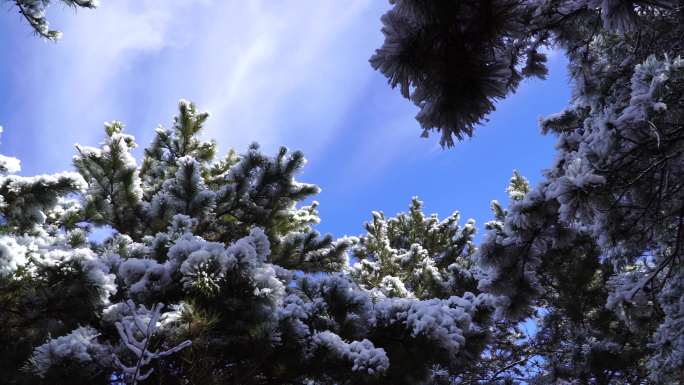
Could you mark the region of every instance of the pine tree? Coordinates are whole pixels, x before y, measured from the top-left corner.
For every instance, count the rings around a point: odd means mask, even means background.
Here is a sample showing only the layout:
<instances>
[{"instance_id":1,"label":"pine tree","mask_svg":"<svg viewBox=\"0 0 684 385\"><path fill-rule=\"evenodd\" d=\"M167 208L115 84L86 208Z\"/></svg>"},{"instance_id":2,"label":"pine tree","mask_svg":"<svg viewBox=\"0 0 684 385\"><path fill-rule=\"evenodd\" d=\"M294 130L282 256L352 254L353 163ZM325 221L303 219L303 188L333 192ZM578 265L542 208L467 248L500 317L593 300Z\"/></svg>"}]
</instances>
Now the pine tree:
<instances>
[{"instance_id":1,"label":"pine tree","mask_svg":"<svg viewBox=\"0 0 684 385\"><path fill-rule=\"evenodd\" d=\"M475 258L476 249L473 241L476 229L474 221L469 219L461 228L459 224L460 213L455 212L441 222L436 214L427 216L422 212L423 203L414 196L407 213L400 213L390 218L379 212L374 212L372 221L365 224L367 234L361 236L352 248L352 254L356 261L351 267L350 273L353 279L374 298L417 298L423 300L456 296L476 296L483 299L488 296L479 289L482 272ZM527 370L526 363L537 354L530 340L517 322L492 318L486 313L479 338L471 336L471 342L466 345L470 359L466 362L451 362L434 373L430 383L503 383L519 376L517 373ZM525 189L524 180L516 173L517 178L511 188Z\"/></svg>"},{"instance_id":2,"label":"pine tree","mask_svg":"<svg viewBox=\"0 0 684 385\"><path fill-rule=\"evenodd\" d=\"M684 379L684 308L682 304L684 211L683 178L682 93L684 5L681 1L596 1L592 0L494 1L465 2L397 0L383 20L386 41L370 62L420 108L418 119L424 131L439 130L443 146L472 133L474 126L493 110L493 102L515 88L517 78L545 74L541 52L551 48L563 50L568 56L573 95L570 105L563 111L541 120L542 131L558 137L556 160L538 185L513 196L507 210L497 204L497 215L475 256L486 273L479 288L494 295L498 315L521 321L541 307L546 314L540 336L556 349L542 354L547 365L537 378L542 383L681 383ZM493 72L508 66L508 71Z\"/></svg>"},{"instance_id":3,"label":"pine tree","mask_svg":"<svg viewBox=\"0 0 684 385\"><path fill-rule=\"evenodd\" d=\"M372 221L364 225L368 234L359 238L358 244L353 247L352 252L357 261L352 267L351 274L355 281L378 297L395 297L424 299L437 298L447 298L453 295L462 295L467 292L477 293L477 275L472 257L474 251L473 238L475 231L474 221L470 220L461 228L458 223L460 215L456 212L441 222L436 215L426 217L422 211L423 203L414 196L408 213L400 213L395 217L387 219L383 213L374 212Z\"/></svg>"},{"instance_id":4,"label":"pine tree","mask_svg":"<svg viewBox=\"0 0 684 385\"><path fill-rule=\"evenodd\" d=\"M30 356L32 348L41 344L49 334L63 335L85 324L95 321L95 312L109 302L108 297L117 291L113 276L109 274L109 267L88 247L85 230L77 225L80 217L81 205L70 196L85 190L85 180L77 173L23 177L12 174L19 171L19 162L14 158L2 157L4 173L0 178L0 291L0 321L3 325L3 331L0 335L0 371L5 382L12 383L25 383L19 370ZM91 333L91 329L78 329L73 337L77 340L84 340ZM91 372L83 375L97 377L97 373ZM53 373L58 378L65 378L61 373Z\"/></svg>"},{"instance_id":5,"label":"pine tree","mask_svg":"<svg viewBox=\"0 0 684 385\"><path fill-rule=\"evenodd\" d=\"M0 249L0 301L3 325L0 375L5 383L93 384L114 381L127 383L206 384L386 384L443 383L476 361L495 332L490 315L493 309L491 296L477 292L471 264L473 225L458 227L456 216L440 223L436 217L424 217L417 199L410 214L391 221L393 248L410 251L410 241L439 257L432 260L443 277L427 286L414 279L408 286L416 295L379 297L364 283L360 287L348 270L348 251L356 239L322 236L313 228L319 221L316 204L300 205L319 191L317 186L295 180L305 162L303 153L282 148L273 156L265 155L255 143L241 155L231 149L224 158L216 158L216 143L198 138L209 115L183 100L171 129L158 128L140 166L130 152L137 145L119 121L105 124L105 138L99 147L78 146L73 164L78 172L29 178L6 175L0 177L2 199ZM87 241L90 230L105 226L113 233L101 243ZM366 246L371 254L374 246L365 236L355 249L358 254ZM17 161L3 157L4 170L16 169ZM407 231L413 238L402 240Z\"/></svg>"},{"instance_id":6,"label":"pine tree","mask_svg":"<svg viewBox=\"0 0 684 385\"><path fill-rule=\"evenodd\" d=\"M530 373L525 380L535 384L555 383L559 381L576 381L594 383L641 383L647 381L649 372L644 360L654 351L648 345L649 332L659 320L651 314L647 323L642 314L640 323L632 323L611 310L611 289L616 283L615 269L612 262L601 258L601 250L589 232L568 226L558 219L558 208L556 200L545 200L534 194L526 180L516 171L507 190L511 199L507 210L494 200L492 207L495 219L486 225L487 232L475 256L485 273L480 283L480 289L497 296L497 309L505 319L514 320L532 319L537 323L538 333L531 339L528 352L534 359L527 359L526 368Z\"/></svg>"}]
</instances>

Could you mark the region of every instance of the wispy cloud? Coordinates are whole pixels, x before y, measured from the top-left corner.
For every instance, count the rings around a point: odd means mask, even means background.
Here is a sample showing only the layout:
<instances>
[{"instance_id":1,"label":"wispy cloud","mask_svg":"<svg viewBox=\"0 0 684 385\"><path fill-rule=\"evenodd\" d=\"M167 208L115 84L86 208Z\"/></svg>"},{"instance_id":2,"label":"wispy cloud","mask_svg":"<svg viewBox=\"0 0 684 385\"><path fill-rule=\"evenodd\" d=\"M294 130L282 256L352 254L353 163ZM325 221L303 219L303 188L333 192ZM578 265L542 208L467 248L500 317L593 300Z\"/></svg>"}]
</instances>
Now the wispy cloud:
<instances>
[{"instance_id":1,"label":"wispy cloud","mask_svg":"<svg viewBox=\"0 0 684 385\"><path fill-rule=\"evenodd\" d=\"M339 134L344 116L373 73L366 60L380 42L379 17L386 5L368 0L350 0L343 2L308 0L264 1L184 0L118 0L102 2L96 11L51 10L53 24L64 32L64 38L54 46L27 35L25 44L29 47L16 62L26 62L29 68L15 73L15 121L3 123L11 130L18 126L35 134L37 148L60 150L40 152L30 163L65 167L73 142L94 143L101 137L101 125L104 120L120 119L133 124L129 128L143 141L148 140L155 125L169 122L179 98L188 98L213 114L205 136L217 139L221 148L233 146L243 150L249 142L258 141L269 150L283 144L305 150L310 158L319 155Z\"/></svg>"},{"instance_id":2,"label":"wispy cloud","mask_svg":"<svg viewBox=\"0 0 684 385\"><path fill-rule=\"evenodd\" d=\"M197 102L208 109L213 116L208 135L241 148L255 139L269 149L282 144L305 147L310 157L326 145L339 127L340 118L364 85L371 72L366 63L376 41L367 37L377 35L377 11L372 13L371 0L351 0L342 5L338 2L301 0L297 1L254 1L237 6L232 2L215 3L213 12L229 17L216 20L205 19L196 46L191 49L198 53L197 60L184 61L194 75L193 79L203 91L198 94Z\"/></svg>"}]
</instances>

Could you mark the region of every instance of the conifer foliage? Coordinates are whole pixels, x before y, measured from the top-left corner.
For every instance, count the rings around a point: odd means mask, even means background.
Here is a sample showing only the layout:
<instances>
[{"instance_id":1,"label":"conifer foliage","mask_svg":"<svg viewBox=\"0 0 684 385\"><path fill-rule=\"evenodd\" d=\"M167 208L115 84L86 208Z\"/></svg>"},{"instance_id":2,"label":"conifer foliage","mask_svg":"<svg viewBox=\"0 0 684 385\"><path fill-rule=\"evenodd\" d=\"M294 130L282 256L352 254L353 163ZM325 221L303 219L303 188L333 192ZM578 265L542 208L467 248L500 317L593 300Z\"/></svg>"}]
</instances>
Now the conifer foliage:
<instances>
[{"instance_id":1,"label":"conifer foliage","mask_svg":"<svg viewBox=\"0 0 684 385\"><path fill-rule=\"evenodd\" d=\"M351 267L350 273L353 279L375 299L393 298L397 302L409 303L409 299L418 299L434 304L459 298L475 298L476 302L491 301L492 297L479 289L484 275L475 258L476 249L473 242L476 230L474 220L468 220L463 226L459 225L460 214L456 212L440 221L436 214L426 215L422 212L423 203L414 196L408 211L387 219L382 212L373 212L372 221L365 224L367 233L359 238L352 248L352 255L356 261ZM477 329L472 329L464 347L468 351L466 360L450 359L449 363L436 369L427 383L434 384L504 383L528 370L526 363L536 355L535 347L517 322L494 318L490 306L482 306L477 315L479 320ZM414 366L410 368L407 375L414 373L419 369ZM422 361L419 355L411 360L415 363ZM404 346L403 350L410 351L412 347Z\"/></svg>"},{"instance_id":2,"label":"conifer foliage","mask_svg":"<svg viewBox=\"0 0 684 385\"><path fill-rule=\"evenodd\" d=\"M319 191L318 187L295 180L305 163L302 153L282 148L272 157L263 153L255 143L241 155L232 150L219 159L215 143L198 137L209 115L183 100L171 128L159 128L140 165L131 152L137 145L119 121L105 124L105 140L97 147L77 146L73 162L77 172L35 177L16 177L18 160L3 156L0 189L2 226L0 230L0 317L0 376L8 384L106 384L110 383L219 384L406 384L443 382L475 363L491 333L492 299L478 290L472 262L473 223L459 227L457 214L444 221L422 215L421 203L415 199L409 212L387 222L377 213L366 237L337 239L317 233L312 226L318 223L317 204L301 205ZM88 241L91 230L105 227L112 232L103 242ZM358 261L368 267L349 270L349 251L351 246ZM404 292L384 290L395 282ZM369 267L380 264L390 267L378 272Z\"/></svg>"},{"instance_id":3,"label":"conifer foliage","mask_svg":"<svg viewBox=\"0 0 684 385\"><path fill-rule=\"evenodd\" d=\"M474 127L493 111L495 100L503 98L515 90L522 79L531 76L544 77L546 56L540 51L543 41L539 36L528 32L527 27L534 19L535 15L531 7L526 7L518 0L470 0L462 1L440 0L429 1L415 0L392 0L393 7L382 18L385 41L370 60L372 66L387 77L392 87L400 86L401 94L415 103L420 109L416 118L422 125L424 137L433 129L441 132L440 143L444 146L453 146L454 138L459 139L472 135Z\"/></svg>"},{"instance_id":4,"label":"conifer foliage","mask_svg":"<svg viewBox=\"0 0 684 385\"><path fill-rule=\"evenodd\" d=\"M423 202L414 197L411 204L409 213L402 213L393 218L386 219L383 213L374 212L372 221L365 225L367 232L352 249L352 255L359 260L352 266L351 274L360 285L372 292L377 297L395 297L424 299L439 298L447 298L453 295L462 295L467 292L477 292L477 280L472 256L474 251L473 239L475 232L474 221L470 220L462 227L458 224L460 216L457 212L440 222L436 215L426 217L422 211Z\"/></svg>"}]
</instances>

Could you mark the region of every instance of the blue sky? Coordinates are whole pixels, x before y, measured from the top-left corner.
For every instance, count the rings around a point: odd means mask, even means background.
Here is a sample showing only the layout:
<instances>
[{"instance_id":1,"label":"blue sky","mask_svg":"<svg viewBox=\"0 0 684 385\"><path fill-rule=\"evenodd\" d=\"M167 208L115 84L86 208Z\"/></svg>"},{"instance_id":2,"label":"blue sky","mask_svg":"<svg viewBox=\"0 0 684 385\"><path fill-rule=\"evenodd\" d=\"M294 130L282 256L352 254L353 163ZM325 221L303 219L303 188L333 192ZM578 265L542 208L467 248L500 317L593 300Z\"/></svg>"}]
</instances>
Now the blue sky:
<instances>
[{"instance_id":1,"label":"blue sky","mask_svg":"<svg viewBox=\"0 0 684 385\"><path fill-rule=\"evenodd\" d=\"M249 1L203 0L104 0L96 11L78 11L53 5L48 14L54 27L64 32L64 38L56 44L37 39L9 3L1 3L0 10L0 123L4 128L0 152L21 158L23 176L69 169L74 144L95 145L102 139L104 121L122 120L142 147L149 143L156 125L170 126L179 98L189 99L212 114L204 136L217 139L221 153L232 147L242 152L251 141L260 142L265 150L272 153L280 145L304 151L309 162L299 179L320 185L321 230L338 236L359 234L372 209L392 214L406 209L411 197L417 194L426 203L426 210L445 216L458 209L464 218L475 218L479 227L490 218L489 203L493 198L506 202L505 188L514 167L534 182L553 159L555 138L540 135L538 117L561 110L568 101L569 91L564 57L551 53L549 80L527 80L516 94L497 104L497 111L476 132L474 137L446 151L437 146L438 136L420 139L415 107L388 86L384 77L371 69L367 61L383 39L380 29L380 17L389 7L388 2L375 0L257 0Z\"/></svg>"}]
</instances>

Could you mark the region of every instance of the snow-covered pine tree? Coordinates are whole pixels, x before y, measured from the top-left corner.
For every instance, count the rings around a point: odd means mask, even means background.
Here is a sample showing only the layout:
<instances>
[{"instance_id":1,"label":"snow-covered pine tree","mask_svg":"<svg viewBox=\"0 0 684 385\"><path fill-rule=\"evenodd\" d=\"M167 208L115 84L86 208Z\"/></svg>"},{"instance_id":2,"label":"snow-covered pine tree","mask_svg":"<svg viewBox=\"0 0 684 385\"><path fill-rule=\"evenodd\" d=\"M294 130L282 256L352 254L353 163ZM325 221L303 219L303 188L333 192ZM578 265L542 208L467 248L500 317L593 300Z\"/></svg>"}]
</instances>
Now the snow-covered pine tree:
<instances>
[{"instance_id":1,"label":"snow-covered pine tree","mask_svg":"<svg viewBox=\"0 0 684 385\"><path fill-rule=\"evenodd\" d=\"M60 31L50 29L46 14L47 9L52 3L61 4L68 7L79 8L94 8L98 6L99 0L8 0L14 3L18 11L33 29L35 33L44 38L54 41L60 39L62 35Z\"/></svg>"},{"instance_id":2,"label":"snow-covered pine tree","mask_svg":"<svg viewBox=\"0 0 684 385\"><path fill-rule=\"evenodd\" d=\"M474 256L476 250L473 241L476 230L474 220L468 220L463 227L459 225L460 214L455 212L441 222L436 214L426 215L422 212L423 203L415 196L411 202L408 213L401 213L387 219L382 212L372 212L372 221L365 224L366 234L360 237L352 248L352 256L356 259L349 270L353 279L374 298L416 298L424 300L469 295L479 296L483 294L479 287L482 274ZM487 339L478 341L483 345L471 344L470 359L466 365L451 367L445 365L433 378L434 383L456 384L463 383L502 383L517 377L528 368L527 362L537 355L535 347L519 323L503 319L492 319L481 336Z\"/></svg>"},{"instance_id":3,"label":"snow-covered pine tree","mask_svg":"<svg viewBox=\"0 0 684 385\"><path fill-rule=\"evenodd\" d=\"M572 327L556 328L555 341L561 341L559 357L547 352L546 362L566 362L542 373L543 383L569 382L606 383L681 383L684 379L684 313L682 283L684 279L684 183L683 70L684 3L675 0L651 1L546 0L540 1L442 1L396 0L383 21L386 41L370 61L421 108L418 118L424 130L439 130L447 147L457 138L471 134L474 125L493 109L492 101L513 89L520 76L544 74L541 49L561 49L568 57L573 90L572 102L564 111L541 120L542 131L558 136L556 160L540 184L514 199L507 210L497 207L502 217L495 221L476 256L488 274L480 288L497 296L498 313L517 320L532 314L535 306L552 306L550 317L562 313L561 319L572 320ZM580 287L586 298L580 313L554 301L569 300ZM594 348L608 352L617 359L585 359ZM559 284L563 277L574 277L575 284ZM572 370L555 370L571 362ZM617 366L595 364L621 361ZM581 360L574 352L583 352Z\"/></svg>"},{"instance_id":4,"label":"snow-covered pine tree","mask_svg":"<svg viewBox=\"0 0 684 385\"><path fill-rule=\"evenodd\" d=\"M538 330L529 343L525 381L536 384L546 384L561 381L582 381L590 383L645 383L649 374L644 360L654 351L647 346L649 333L659 321L652 314L644 313L631 324L607 307L616 272L612 261L601 258L600 249L589 232L569 226L558 219L557 201L541 199L520 174L515 171L508 189L510 201L506 210L497 201L491 202L495 218L486 224L487 232L475 256L485 273L480 282L480 289L496 295L497 307L504 319L535 321Z\"/></svg>"},{"instance_id":5,"label":"snow-covered pine tree","mask_svg":"<svg viewBox=\"0 0 684 385\"><path fill-rule=\"evenodd\" d=\"M182 100L172 128L158 128L140 167L131 153L136 145L133 137L124 133L121 122L105 124L105 139L99 147L78 146L74 164L78 173L28 178L9 174L19 162L9 157L0 158L5 174L0 179L2 203L0 237L0 297L3 322L0 375L5 383L106 384L114 379L127 383L204 384L393 384L442 383L477 358L491 334L491 296L458 289L434 297L427 291L419 298L377 297L357 285L346 271L351 240L319 235L312 227L319 221L316 202L304 207L301 203L318 192L318 187L294 179L306 161L301 153L281 148L274 157L263 154L255 144L242 155L230 150L225 158L215 158L216 143L201 140L199 135L208 115ZM442 265L470 254L471 227L460 229L448 220L429 246L444 252ZM88 242L88 232L103 225L113 233L102 242ZM457 246L446 239L461 236ZM424 217L418 227L435 221ZM428 248L429 238L420 240Z\"/></svg>"},{"instance_id":6,"label":"snow-covered pine tree","mask_svg":"<svg viewBox=\"0 0 684 385\"><path fill-rule=\"evenodd\" d=\"M16 384L31 383L20 370L30 356L33 348L40 345L48 335L64 335L74 330L69 341L87 341L93 330L78 326L96 322L98 312L109 303L109 298L116 290L114 276L109 273L109 268L88 245L85 230L77 225L81 216L79 203L72 196L84 190L86 183L78 173L66 173L25 177L13 175L19 171L19 160L2 156L0 160L2 171L0 178L0 310L0 321L3 326L0 338L0 375L5 383ZM98 379L98 373L85 370L70 375ZM53 372L47 381L62 377L61 373ZM80 358L89 359L89 352L79 351ZM65 352L54 352L58 356Z\"/></svg>"},{"instance_id":7,"label":"snow-covered pine tree","mask_svg":"<svg viewBox=\"0 0 684 385\"><path fill-rule=\"evenodd\" d=\"M441 222L436 215L427 216L422 212L423 203L414 196L408 213L400 213L396 217L388 218L381 212L372 212L372 221L365 224L366 234L360 237L358 242L352 249L352 254L356 261L351 268L351 275L360 286L368 290L375 297L395 297L424 299L437 298L447 298L453 295L462 295L467 292L477 293L477 280L472 255L474 251L473 238L475 231L474 221L470 220L462 227L458 224L460 215L457 211Z\"/></svg>"}]
</instances>

